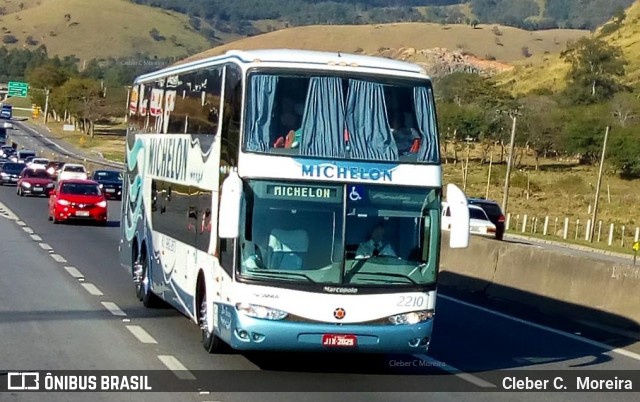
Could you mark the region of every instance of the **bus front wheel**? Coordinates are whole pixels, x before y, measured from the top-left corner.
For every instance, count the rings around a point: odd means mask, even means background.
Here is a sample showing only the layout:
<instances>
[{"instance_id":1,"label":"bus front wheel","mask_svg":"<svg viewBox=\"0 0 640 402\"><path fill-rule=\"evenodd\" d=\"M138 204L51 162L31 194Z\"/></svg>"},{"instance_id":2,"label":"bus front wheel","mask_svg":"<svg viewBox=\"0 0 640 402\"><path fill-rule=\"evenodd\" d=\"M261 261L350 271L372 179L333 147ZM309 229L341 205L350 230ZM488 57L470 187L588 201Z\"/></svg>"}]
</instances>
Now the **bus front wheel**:
<instances>
[{"instance_id":1,"label":"bus front wheel","mask_svg":"<svg viewBox=\"0 0 640 402\"><path fill-rule=\"evenodd\" d=\"M199 325L200 323L202 342L203 346L208 353L214 353L222 350L223 346L223 342L220 338L210 331L208 311L209 305L208 307L207 301L206 290L201 290L201 300L199 314Z\"/></svg>"},{"instance_id":2,"label":"bus front wheel","mask_svg":"<svg viewBox=\"0 0 640 402\"><path fill-rule=\"evenodd\" d=\"M134 272L134 280L136 284L136 296L142 301L144 306L148 308L156 307L157 303L157 296L153 294L150 288L151 287L149 273L149 262L145 252L143 251L134 261L133 274Z\"/></svg>"}]
</instances>

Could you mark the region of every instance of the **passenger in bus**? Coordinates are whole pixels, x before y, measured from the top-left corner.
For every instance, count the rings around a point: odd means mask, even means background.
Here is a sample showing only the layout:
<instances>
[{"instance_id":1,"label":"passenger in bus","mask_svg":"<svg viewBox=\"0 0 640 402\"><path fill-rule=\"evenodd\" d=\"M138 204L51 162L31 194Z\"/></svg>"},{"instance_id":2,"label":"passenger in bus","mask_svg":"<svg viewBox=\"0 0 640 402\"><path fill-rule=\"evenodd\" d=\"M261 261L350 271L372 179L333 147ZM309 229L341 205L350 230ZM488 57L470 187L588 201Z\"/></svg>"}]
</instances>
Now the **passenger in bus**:
<instances>
[{"instance_id":1,"label":"passenger in bus","mask_svg":"<svg viewBox=\"0 0 640 402\"><path fill-rule=\"evenodd\" d=\"M411 123L411 116L406 116L400 112L396 112L391 115L391 131L397 146L399 155L405 155L417 153L420 147L420 133L415 129Z\"/></svg>"},{"instance_id":2,"label":"passenger in bus","mask_svg":"<svg viewBox=\"0 0 640 402\"><path fill-rule=\"evenodd\" d=\"M373 229L368 240L360 244L356 252L356 258L362 258L380 256L388 256L395 257L397 256L393 248L389 243L384 241L385 228L383 224L377 224Z\"/></svg>"},{"instance_id":3,"label":"passenger in bus","mask_svg":"<svg viewBox=\"0 0 640 402\"><path fill-rule=\"evenodd\" d=\"M285 148L289 149L298 147L302 136L302 131L300 127L304 108L304 104L296 104L291 98L285 98L282 103L282 113L280 114L279 123L278 136L274 144L274 148Z\"/></svg>"}]
</instances>

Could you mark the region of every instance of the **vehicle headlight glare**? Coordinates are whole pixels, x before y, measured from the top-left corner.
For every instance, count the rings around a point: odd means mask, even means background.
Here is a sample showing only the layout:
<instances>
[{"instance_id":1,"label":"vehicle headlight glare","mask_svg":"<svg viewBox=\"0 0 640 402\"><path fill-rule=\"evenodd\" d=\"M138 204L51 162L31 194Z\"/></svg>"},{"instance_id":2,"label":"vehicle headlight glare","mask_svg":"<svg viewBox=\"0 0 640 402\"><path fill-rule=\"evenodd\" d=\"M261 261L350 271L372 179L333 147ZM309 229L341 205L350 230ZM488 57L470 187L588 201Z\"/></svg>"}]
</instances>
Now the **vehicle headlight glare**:
<instances>
[{"instance_id":1,"label":"vehicle headlight glare","mask_svg":"<svg viewBox=\"0 0 640 402\"><path fill-rule=\"evenodd\" d=\"M410 325L415 324L429 320L433 317L433 310L422 310L424 311L419 311L400 314L388 317L390 322L395 325Z\"/></svg>"},{"instance_id":2,"label":"vehicle headlight glare","mask_svg":"<svg viewBox=\"0 0 640 402\"><path fill-rule=\"evenodd\" d=\"M61 199L57 201L58 203L59 204L65 206L69 205L70 203L69 201L62 199Z\"/></svg>"},{"instance_id":3,"label":"vehicle headlight glare","mask_svg":"<svg viewBox=\"0 0 640 402\"><path fill-rule=\"evenodd\" d=\"M258 305L255 305L247 303L237 303L236 307L238 311L248 316L261 319L274 320L281 320L287 317L288 313L280 310Z\"/></svg>"},{"instance_id":4,"label":"vehicle headlight glare","mask_svg":"<svg viewBox=\"0 0 640 402\"><path fill-rule=\"evenodd\" d=\"M31 186L31 184L27 182L23 182L22 185L25 188L30 188Z\"/></svg>"},{"instance_id":5,"label":"vehicle headlight glare","mask_svg":"<svg viewBox=\"0 0 640 402\"><path fill-rule=\"evenodd\" d=\"M107 206L107 202L103 200L103 201L98 202L97 205L99 207L103 208Z\"/></svg>"}]
</instances>

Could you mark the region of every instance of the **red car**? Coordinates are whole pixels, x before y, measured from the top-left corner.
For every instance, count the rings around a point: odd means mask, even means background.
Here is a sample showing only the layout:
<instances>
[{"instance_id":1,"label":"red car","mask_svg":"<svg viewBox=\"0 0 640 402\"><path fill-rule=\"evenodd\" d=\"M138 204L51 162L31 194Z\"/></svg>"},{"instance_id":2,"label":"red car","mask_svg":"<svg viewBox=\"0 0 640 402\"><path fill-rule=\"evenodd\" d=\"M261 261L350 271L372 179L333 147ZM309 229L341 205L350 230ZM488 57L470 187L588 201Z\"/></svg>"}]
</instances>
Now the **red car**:
<instances>
[{"instance_id":1,"label":"red car","mask_svg":"<svg viewBox=\"0 0 640 402\"><path fill-rule=\"evenodd\" d=\"M17 183L17 193L19 196L32 195L38 195L49 196L53 191L55 186L53 181L47 172L43 169L35 169L25 168L22 172Z\"/></svg>"},{"instance_id":2,"label":"red car","mask_svg":"<svg viewBox=\"0 0 640 402\"><path fill-rule=\"evenodd\" d=\"M89 180L74 180L64 180L59 182L49 200L49 219L56 223L66 221L71 219L88 220L96 222L102 225L106 225L107 221L107 202L97 182Z\"/></svg>"}]
</instances>

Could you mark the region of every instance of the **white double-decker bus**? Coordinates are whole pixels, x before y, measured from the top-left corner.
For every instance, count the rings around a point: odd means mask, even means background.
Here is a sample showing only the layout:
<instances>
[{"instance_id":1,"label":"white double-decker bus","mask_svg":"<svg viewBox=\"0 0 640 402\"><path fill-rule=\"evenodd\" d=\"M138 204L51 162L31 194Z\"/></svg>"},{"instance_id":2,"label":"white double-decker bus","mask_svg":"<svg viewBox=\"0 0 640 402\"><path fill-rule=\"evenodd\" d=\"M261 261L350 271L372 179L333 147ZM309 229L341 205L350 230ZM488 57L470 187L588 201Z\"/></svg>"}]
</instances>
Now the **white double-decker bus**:
<instances>
[{"instance_id":1,"label":"white double-decker bus","mask_svg":"<svg viewBox=\"0 0 640 402\"><path fill-rule=\"evenodd\" d=\"M290 50L234 51L179 64L135 79L130 96L120 260L134 278L137 296L147 307L162 299L201 326L203 347L212 353L224 343L241 350L308 350L341 349L375 353L424 351L430 343L435 307L440 245L440 215L443 192L435 108L431 82L421 67L408 63L358 55ZM465 195L454 185L446 187L452 218L450 247L466 247L469 240L468 213Z\"/></svg>"}]
</instances>

